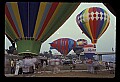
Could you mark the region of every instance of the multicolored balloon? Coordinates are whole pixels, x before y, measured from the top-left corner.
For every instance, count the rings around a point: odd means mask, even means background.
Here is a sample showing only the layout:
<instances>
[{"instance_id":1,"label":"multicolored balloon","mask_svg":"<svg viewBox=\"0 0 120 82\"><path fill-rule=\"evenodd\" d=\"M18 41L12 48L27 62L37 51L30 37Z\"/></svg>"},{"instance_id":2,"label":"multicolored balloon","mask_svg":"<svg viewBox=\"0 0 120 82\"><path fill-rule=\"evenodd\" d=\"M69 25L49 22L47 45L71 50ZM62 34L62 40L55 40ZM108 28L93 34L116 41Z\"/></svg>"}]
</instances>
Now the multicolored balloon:
<instances>
[{"instance_id":1,"label":"multicolored balloon","mask_svg":"<svg viewBox=\"0 0 120 82\"><path fill-rule=\"evenodd\" d=\"M108 12L101 8L97 7L90 7L92 8L88 8L84 10L79 14L77 15L76 19L77 23L81 30L85 33L87 37L91 39L91 41L93 44L97 43L97 41L106 30L107 29L110 22L110 17L108 13Z\"/></svg>"},{"instance_id":2,"label":"multicolored balloon","mask_svg":"<svg viewBox=\"0 0 120 82\"><path fill-rule=\"evenodd\" d=\"M37 55L38 54L40 50L41 44L51 36L71 15L79 5L81 3L77 3L59 2L6 2L5 7L5 33L10 39L12 41L16 42L17 46L18 54L30 53L33 54Z\"/></svg>"},{"instance_id":3,"label":"multicolored balloon","mask_svg":"<svg viewBox=\"0 0 120 82\"><path fill-rule=\"evenodd\" d=\"M65 56L76 46L76 41L72 40L74 39L66 38L61 38L59 39L58 39L54 41L51 43L49 43L51 47L49 48L51 49L55 49Z\"/></svg>"},{"instance_id":4,"label":"multicolored balloon","mask_svg":"<svg viewBox=\"0 0 120 82\"><path fill-rule=\"evenodd\" d=\"M81 55L79 54L84 51L84 45L85 45L89 44L87 42L87 40L83 39L79 39L76 41L77 45L73 48L73 50L77 55Z\"/></svg>"},{"instance_id":5,"label":"multicolored balloon","mask_svg":"<svg viewBox=\"0 0 120 82\"><path fill-rule=\"evenodd\" d=\"M87 41L88 40L82 39L78 39L77 42L78 47L79 46L83 46L88 44Z\"/></svg>"}]
</instances>

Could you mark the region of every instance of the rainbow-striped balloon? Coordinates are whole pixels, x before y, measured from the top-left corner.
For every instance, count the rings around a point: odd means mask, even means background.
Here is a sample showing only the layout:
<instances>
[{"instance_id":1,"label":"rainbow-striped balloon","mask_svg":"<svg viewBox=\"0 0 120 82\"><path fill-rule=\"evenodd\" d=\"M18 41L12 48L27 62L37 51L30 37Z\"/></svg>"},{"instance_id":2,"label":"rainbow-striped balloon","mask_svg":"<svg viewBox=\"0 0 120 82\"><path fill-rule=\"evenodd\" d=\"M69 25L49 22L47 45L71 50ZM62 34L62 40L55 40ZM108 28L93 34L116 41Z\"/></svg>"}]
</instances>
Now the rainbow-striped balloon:
<instances>
[{"instance_id":1,"label":"rainbow-striped balloon","mask_svg":"<svg viewBox=\"0 0 120 82\"><path fill-rule=\"evenodd\" d=\"M91 41L93 44L97 43L97 41L106 30L107 29L110 22L110 17L108 13L108 11L107 13L104 9L97 7L90 7L92 8L88 8L82 11L81 13L77 15L76 19L77 23L81 30L85 33L87 37L91 39Z\"/></svg>"},{"instance_id":2,"label":"rainbow-striped balloon","mask_svg":"<svg viewBox=\"0 0 120 82\"><path fill-rule=\"evenodd\" d=\"M80 3L56 2L6 2L5 5L5 33L10 40L11 41L15 42L17 45L18 54L30 53L33 54L38 54L42 43L48 39L55 31L61 27L64 23L71 15L79 5Z\"/></svg>"}]
</instances>

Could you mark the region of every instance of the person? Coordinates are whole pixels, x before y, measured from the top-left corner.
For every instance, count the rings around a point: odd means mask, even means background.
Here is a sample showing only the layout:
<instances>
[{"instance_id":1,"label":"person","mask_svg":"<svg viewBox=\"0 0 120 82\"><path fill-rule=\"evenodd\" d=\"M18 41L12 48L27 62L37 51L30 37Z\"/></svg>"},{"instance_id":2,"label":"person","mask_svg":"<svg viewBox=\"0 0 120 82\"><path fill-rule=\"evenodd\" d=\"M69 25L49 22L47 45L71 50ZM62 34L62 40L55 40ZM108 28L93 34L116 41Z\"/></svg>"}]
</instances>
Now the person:
<instances>
[{"instance_id":1,"label":"person","mask_svg":"<svg viewBox=\"0 0 120 82\"><path fill-rule=\"evenodd\" d=\"M18 75L19 73L20 63L18 58L16 61L16 64L15 75Z\"/></svg>"},{"instance_id":2,"label":"person","mask_svg":"<svg viewBox=\"0 0 120 82\"><path fill-rule=\"evenodd\" d=\"M18 74L23 74L23 70L22 69L23 65L23 61L21 60L19 60L19 69Z\"/></svg>"},{"instance_id":3,"label":"person","mask_svg":"<svg viewBox=\"0 0 120 82\"><path fill-rule=\"evenodd\" d=\"M13 58L10 62L11 70L11 74L14 74L15 70L15 64Z\"/></svg>"},{"instance_id":4,"label":"person","mask_svg":"<svg viewBox=\"0 0 120 82\"><path fill-rule=\"evenodd\" d=\"M100 65L98 61L99 60L94 60L96 61L93 61L94 72L96 75L99 69L99 65Z\"/></svg>"},{"instance_id":5,"label":"person","mask_svg":"<svg viewBox=\"0 0 120 82\"><path fill-rule=\"evenodd\" d=\"M72 72L73 68L73 64L69 64L70 66L70 72Z\"/></svg>"},{"instance_id":6,"label":"person","mask_svg":"<svg viewBox=\"0 0 120 82\"><path fill-rule=\"evenodd\" d=\"M59 72L60 72L60 67L59 69L60 63L60 59L56 58L54 62L55 64L54 65L54 69L53 74L55 74Z\"/></svg>"},{"instance_id":7,"label":"person","mask_svg":"<svg viewBox=\"0 0 120 82\"><path fill-rule=\"evenodd\" d=\"M113 62L109 62L109 68L110 74L114 74L115 68L115 64Z\"/></svg>"},{"instance_id":8,"label":"person","mask_svg":"<svg viewBox=\"0 0 120 82\"><path fill-rule=\"evenodd\" d=\"M41 73L42 64L40 60L37 60L35 67L36 65L36 71L37 73Z\"/></svg>"},{"instance_id":9,"label":"person","mask_svg":"<svg viewBox=\"0 0 120 82\"><path fill-rule=\"evenodd\" d=\"M109 63L107 62L105 62L105 66L106 70L109 70Z\"/></svg>"},{"instance_id":10,"label":"person","mask_svg":"<svg viewBox=\"0 0 120 82\"><path fill-rule=\"evenodd\" d=\"M87 59L86 64L87 64L87 68L88 72L93 73L94 73L93 62L93 60L91 59Z\"/></svg>"},{"instance_id":11,"label":"person","mask_svg":"<svg viewBox=\"0 0 120 82\"><path fill-rule=\"evenodd\" d=\"M43 61L43 69L44 73L46 69L47 64L46 66L46 61Z\"/></svg>"}]
</instances>

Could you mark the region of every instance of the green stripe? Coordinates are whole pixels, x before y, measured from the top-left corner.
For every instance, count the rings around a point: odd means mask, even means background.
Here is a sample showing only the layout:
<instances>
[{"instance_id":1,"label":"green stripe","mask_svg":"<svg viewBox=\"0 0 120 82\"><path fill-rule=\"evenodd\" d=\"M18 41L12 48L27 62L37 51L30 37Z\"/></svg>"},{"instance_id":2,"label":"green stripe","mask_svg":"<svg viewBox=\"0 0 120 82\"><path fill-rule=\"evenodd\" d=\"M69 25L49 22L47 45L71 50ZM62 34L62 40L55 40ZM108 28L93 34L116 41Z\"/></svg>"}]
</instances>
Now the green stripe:
<instances>
[{"instance_id":1,"label":"green stripe","mask_svg":"<svg viewBox=\"0 0 120 82\"><path fill-rule=\"evenodd\" d=\"M5 22L5 32L14 40L16 38L14 34L9 25L6 20Z\"/></svg>"}]
</instances>

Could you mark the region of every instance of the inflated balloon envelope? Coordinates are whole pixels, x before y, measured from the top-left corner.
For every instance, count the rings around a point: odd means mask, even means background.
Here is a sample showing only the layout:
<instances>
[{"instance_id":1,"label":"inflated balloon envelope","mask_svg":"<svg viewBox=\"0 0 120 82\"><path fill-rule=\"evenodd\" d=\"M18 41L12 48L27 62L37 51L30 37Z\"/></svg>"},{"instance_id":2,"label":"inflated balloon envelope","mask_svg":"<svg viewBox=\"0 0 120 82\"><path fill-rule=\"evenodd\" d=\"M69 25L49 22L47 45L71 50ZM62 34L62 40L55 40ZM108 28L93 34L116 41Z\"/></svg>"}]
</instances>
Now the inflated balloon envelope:
<instances>
[{"instance_id":1,"label":"inflated balloon envelope","mask_svg":"<svg viewBox=\"0 0 120 82\"><path fill-rule=\"evenodd\" d=\"M10 41L16 42L17 46L18 54L22 54L29 53L34 55L38 55L38 54L40 50L41 44L51 36L56 30L60 28L60 27L71 15L79 5L81 3L77 3L59 2L6 2L5 7L5 34L9 37Z\"/></svg>"},{"instance_id":2,"label":"inflated balloon envelope","mask_svg":"<svg viewBox=\"0 0 120 82\"><path fill-rule=\"evenodd\" d=\"M77 45L76 41L72 39L68 38L60 38L56 40L51 43L49 43L50 45L50 49L55 49L59 52L65 56Z\"/></svg>"},{"instance_id":3,"label":"inflated balloon envelope","mask_svg":"<svg viewBox=\"0 0 120 82\"><path fill-rule=\"evenodd\" d=\"M76 20L77 23L80 28L86 36L90 39L93 44L96 44L98 39L99 39L106 30L107 29L110 22L110 17L108 13L108 12L103 9L99 7L89 7L91 8L87 8L81 12L79 12L81 13L77 15Z\"/></svg>"}]
</instances>

